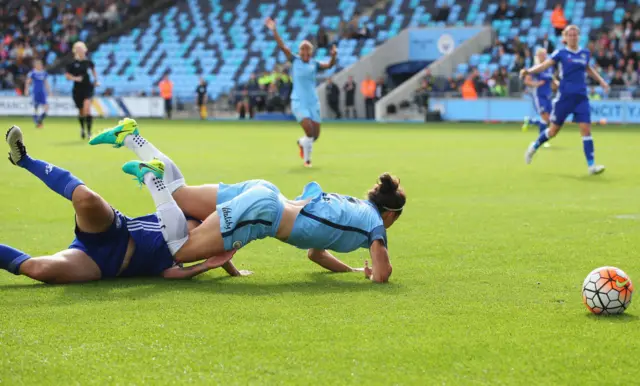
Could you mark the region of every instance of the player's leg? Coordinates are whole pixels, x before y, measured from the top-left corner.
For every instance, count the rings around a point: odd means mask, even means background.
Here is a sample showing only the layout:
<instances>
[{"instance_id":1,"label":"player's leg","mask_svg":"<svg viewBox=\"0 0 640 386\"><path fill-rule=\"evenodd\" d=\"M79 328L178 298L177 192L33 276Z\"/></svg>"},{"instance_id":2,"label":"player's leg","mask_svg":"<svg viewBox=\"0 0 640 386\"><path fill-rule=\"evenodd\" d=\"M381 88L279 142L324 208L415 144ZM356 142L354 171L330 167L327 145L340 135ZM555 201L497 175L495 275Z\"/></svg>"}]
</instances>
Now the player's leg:
<instances>
[{"instance_id":1,"label":"player's leg","mask_svg":"<svg viewBox=\"0 0 640 386\"><path fill-rule=\"evenodd\" d=\"M569 114L573 112L576 103L570 99L558 99L554 101L550 118L551 125L539 134L538 138L531 144L525 153L525 162L529 165L532 161L533 157L539 148L545 143L557 135Z\"/></svg>"},{"instance_id":2,"label":"player's leg","mask_svg":"<svg viewBox=\"0 0 640 386\"><path fill-rule=\"evenodd\" d=\"M128 174L135 176L139 182L144 184L150 193L156 206L156 213L160 222L162 233L169 249L173 256L179 250L187 240L189 234L186 217L173 198L169 190L164 183L164 165L160 160L144 161L136 161L127 162L123 167L123 171Z\"/></svg>"},{"instance_id":3,"label":"player's leg","mask_svg":"<svg viewBox=\"0 0 640 386\"><path fill-rule=\"evenodd\" d=\"M113 223L114 212L107 202L96 193L87 188L81 180L66 170L44 161L32 158L28 155L23 140L22 132L17 126L13 126L6 134L6 140L10 149L9 158L12 163L25 169L38 178L52 190L73 203L76 214L77 226L86 233L99 233L105 231Z\"/></svg>"},{"instance_id":4,"label":"player's leg","mask_svg":"<svg viewBox=\"0 0 640 386\"><path fill-rule=\"evenodd\" d=\"M298 145L300 149L300 154L301 158L303 158L305 166L310 167L311 163L313 148L315 129L313 121L309 117L305 117L300 120L300 126L303 128L305 135L298 140Z\"/></svg>"},{"instance_id":5,"label":"player's leg","mask_svg":"<svg viewBox=\"0 0 640 386\"><path fill-rule=\"evenodd\" d=\"M595 149L593 139L591 132L591 127L590 106L589 101L585 95L577 105L574 112L574 122L579 123L580 132L582 137L583 149L587 163L589 172L591 174L599 174L605 171L605 167L601 165L597 165L595 162Z\"/></svg>"},{"instance_id":6,"label":"player's leg","mask_svg":"<svg viewBox=\"0 0 640 386\"><path fill-rule=\"evenodd\" d=\"M48 114L49 108L49 106L47 102L45 100L45 102L42 106L42 114L40 114L39 119L39 127L43 127L43 123Z\"/></svg>"},{"instance_id":7,"label":"player's leg","mask_svg":"<svg viewBox=\"0 0 640 386\"><path fill-rule=\"evenodd\" d=\"M37 128L39 125L39 118L38 120L39 114L38 115L39 109L39 105L34 98L33 105L33 109L34 109L32 118L33 118L34 123L36 126Z\"/></svg>"},{"instance_id":8,"label":"player's leg","mask_svg":"<svg viewBox=\"0 0 640 386\"><path fill-rule=\"evenodd\" d=\"M88 138L91 138L92 126L93 122L93 118L91 114L91 110L92 98L87 98L83 100L83 115L84 115L87 132Z\"/></svg>"},{"instance_id":9,"label":"player's leg","mask_svg":"<svg viewBox=\"0 0 640 386\"><path fill-rule=\"evenodd\" d=\"M73 100L75 105L78 110L78 120L80 124L80 130L81 139L85 139L86 135L85 130L84 104L84 97L81 91L74 88L72 94Z\"/></svg>"},{"instance_id":10,"label":"player's leg","mask_svg":"<svg viewBox=\"0 0 640 386\"><path fill-rule=\"evenodd\" d=\"M59 252L51 256L45 256L33 258L19 250L0 244L0 264L2 268L16 275L23 275L45 283L56 284L63 284L79 282L95 281L101 279L101 271L97 265L85 252L75 249L70 249ZM20 253L7 267L4 263L7 257L10 258Z\"/></svg>"}]
</instances>

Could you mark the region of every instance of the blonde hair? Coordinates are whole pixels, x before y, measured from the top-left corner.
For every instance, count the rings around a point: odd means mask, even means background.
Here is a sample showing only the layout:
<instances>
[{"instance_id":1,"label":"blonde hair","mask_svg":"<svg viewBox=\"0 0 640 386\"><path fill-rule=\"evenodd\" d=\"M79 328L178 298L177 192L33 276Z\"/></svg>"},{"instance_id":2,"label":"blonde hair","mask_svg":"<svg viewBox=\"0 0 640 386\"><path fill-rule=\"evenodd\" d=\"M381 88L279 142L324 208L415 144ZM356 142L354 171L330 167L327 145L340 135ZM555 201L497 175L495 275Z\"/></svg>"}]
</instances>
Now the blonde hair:
<instances>
[{"instance_id":1,"label":"blonde hair","mask_svg":"<svg viewBox=\"0 0 640 386\"><path fill-rule=\"evenodd\" d=\"M72 48L72 52L73 52L75 56L79 50L83 51L83 53L86 53L88 50L85 43L81 41L78 41L74 43Z\"/></svg>"},{"instance_id":2,"label":"blonde hair","mask_svg":"<svg viewBox=\"0 0 640 386\"><path fill-rule=\"evenodd\" d=\"M566 37L569 31L574 30L578 33L579 36L580 32L580 28L576 25L567 25L562 32L562 43L567 46L567 42Z\"/></svg>"},{"instance_id":3,"label":"blonde hair","mask_svg":"<svg viewBox=\"0 0 640 386\"><path fill-rule=\"evenodd\" d=\"M535 52L534 59L534 64L537 65L541 63L539 56L542 52L543 53L546 55L547 53L546 49L542 47L538 47Z\"/></svg>"},{"instance_id":4,"label":"blonde hair","mask_svg":"<svg viewBox=\"0 0 640 386\"><path fill-rule=\"evenodd\" d=\"M314 45L308 40L303 40L299 45L299 49L303 49L301 48L308 45L311 50L314 50Z\"/></svg>"}]
</instances>

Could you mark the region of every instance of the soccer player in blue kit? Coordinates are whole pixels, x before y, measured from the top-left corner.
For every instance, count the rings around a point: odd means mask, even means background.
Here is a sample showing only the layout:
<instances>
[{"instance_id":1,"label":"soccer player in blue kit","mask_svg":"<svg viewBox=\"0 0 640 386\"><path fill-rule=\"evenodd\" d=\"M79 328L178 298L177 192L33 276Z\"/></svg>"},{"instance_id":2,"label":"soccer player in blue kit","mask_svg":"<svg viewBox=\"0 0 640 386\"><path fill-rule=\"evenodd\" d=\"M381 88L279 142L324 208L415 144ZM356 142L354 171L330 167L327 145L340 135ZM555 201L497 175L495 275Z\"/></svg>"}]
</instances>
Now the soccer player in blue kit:
<instances>
[{"instance_id":1,"label":"soccer player in blue kit","mask_svg":"<svg viewBox=\"0 0 640 386\"><path fill-rule=\"evenodd\" d=\"M117 147L125 146L134 152L141 160L129 162L124 166L142 182L144 177L135 171L142 170L148 162L160 162L164 164L164 183L183 212L200 220L204 220L201 225L189 232L189 238L174 256L176 261L185 263L199 260L199 256L219 256L218 264L224 264L233 257L233 253L254 240L272 237L299 248L308 250L308 258L329 270L336 272L360 271L350 267L332 255L329 250L345 253L361 248L369 249L373 264L372 268L366 266L364 270L366 277L376 282L386 282L391 274L391 266L388 255L386 229L393 225L402 213L406 200L406 196L397 179L386 173L380 176L379 181L369 192L366 200L330 193L324 193L318 184L312 182L306 186L302 196L293 201L286 199L275 185L263 180L254 180L232 185L206 185L198 187L186 186L184 179L176 164L141 136L134 120L126 119L114 128L105 130L90 141L90 145L111 144Z\"/></svg>"},{"instance_id":2,"label":"soccer player in blue kit","mask_svg":"<svg viewBox=\"0 0 640 386\"><path fill-rule=\"evenodd\" d=\"M580 33L579 27L571 25L563 30L563 41L567 46L557 50L544 62L529 69L523 69L519 75L523 78L530 74L540 73L556 65L558 66L560 82L557 94L553 101L553 105L550 118L551 126L540 134L537 140L530 145L525 154L525 162L529 164L540 146L557 135L569 115L573 114L573 119L579 126L583 141L583 147L588 167L589 174L595 175L604 172L605 166L595 164L593 139L591 135L591 129L590 106L587 92L586 75L592 76L606 91L610 87L606 82L590 64L591 54L588 49L583 49L578 46Z\"/></svg>"},{"instance_id":3,"label":"soccer player in blue kit","mask_svg":"<svg viewBox=\"0 0 640 386\"><path fill-rule=\"evenodd\" d=\"M28 73L25 85L25 96L29 96L31 93L33 100L34 112L33 119L36 127L40 128L43 126L43 122L47 115L48 109L47 97L50 92L50 87L47 79L48 75L41 60L35 60L33 70ZM42 113L38 114L40 106L42 109Z\"/></svg>"},{"instance_id":4,"label":"soccer player in blue kit","mask_svg":"<svg viewBox=\"0 0 640 386\"><path fill-rule=\"evenodd\" d=\"M211 257L202 263L185 268L175 263L173 256L180 250L188 236L188 227L196 227L197 223L188 223L183 213L172 199L163 181L164 171L160 161L151 162L133 173L140 173L154 200L157 210L155 214L131 219L115 210L101 197L68 171L44 161L32 158L27 154L22 132L16 125L6 133L6 140L10 148L9 159L13 164L27 170L44 183L52 190L72 202L75 212L75 239L68 248L49 256L33 257L22 251L0 243L0 268L17 275L24 275L41 282L57 284L92 281L117 277L156 276L173 279L190 278L222 265L219 257ZM232 276L245 275L247 271L237 271L224 255L224 267Z\"/></svg>"},{"instance_id":5,"label":"soccer player in blue kit","mask_svg":"<svg viewBox=\"0 0 640 386\"><path fill-rule=\"evenodd\" d=\"M321 63L312 58L314 46L306 39L300 43L298 55L294 55L284 42L278 33L276 23L270 18L266 18L265 25L271 30L280 49L291 63L291 71L293 86L291 97L291 110L306 134L297 141L300 151L300 155L303 159L305 167L312 167L311 158L314 142L318 139L320 132L321 119L320 110L320 103L316 91L316 79L318 70L326 70L331 68L336 64L337 50L334 45L331 50L331 60L327 63Z\"/></svg>"},{"instance_id":6,"label":"soccer player in blue kit","mask_svg":"<svg viewBox=\"0 0 640 386\"><path fill-rule=\"evenodd\" d=\"M525 77L524 81L525 85L531 88L534 108L540 119L532 119L528 116L524 118L524 123L521 129L526 132L530 124L535 124L539 126L539 135L546 130L549 124L549 118L552 108L552 85L554 81L554 73L553 68L549 68L540 73ZM547 51L541 47L536 50L535 65L542 63L547 59ZM543 145L548 148L548 142Z\"/></svg>"}]
</instances>

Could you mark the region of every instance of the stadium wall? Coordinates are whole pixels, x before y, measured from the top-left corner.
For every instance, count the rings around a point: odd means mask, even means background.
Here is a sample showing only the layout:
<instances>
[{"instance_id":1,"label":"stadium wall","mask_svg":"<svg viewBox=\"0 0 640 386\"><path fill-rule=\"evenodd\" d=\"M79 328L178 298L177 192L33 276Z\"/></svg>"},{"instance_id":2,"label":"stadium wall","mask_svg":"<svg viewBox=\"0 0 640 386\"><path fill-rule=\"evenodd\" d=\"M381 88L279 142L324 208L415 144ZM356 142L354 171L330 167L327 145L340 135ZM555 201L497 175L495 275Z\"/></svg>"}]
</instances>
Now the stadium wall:
<instances>
[{"instance_id":1,"label":"stadium wall","mask_svg":"<svg viewBox=\"0 0 640 386\"><path fill-rule=\"evenodd\" d=\"M529 98L521 99L511 99L493 98L473 100L466 100L458 98L452 99L445 99L435 98L430 101L432 109L440 111L444 120L451 121L491 121L522 122L524 116L536 116L532 102ZM640 101L626 100L591 101L591 118L593 122L599 122L604 119L608 123L617 123L621 124L632 123L640 123Z\"/></svg>"},{"instance_id":2,"label":"stadium wall","mask_svg":"<svg viewBox=\"0 0 640 386\"><path fill-rule=\"evenodd\" d=\"M481 28L448 28L432 32L441 34L436 43L433 38L427 35L423 36L420 40L422 45L429 47L437 47L442 54L429 68L434 76L442 76L447 77L452 76L457 65L468 61L473 54L478 53L492 44L494 31L489 27ZM418 73L385 96L375 104L376 120L381 121L387 119L386 115L387 107L393 104L397 106L403 101L413 102L414 91L419 87L424 74ZM460 42L460 44L448 45L449 49L441 45L443 40L451 44L451 42ZM418 119L425 114L416 113L414 119ZM412 39L411 45L415 47L415 39Z\"/></svg>"},{"instance_id":3,"label":"stadium wall","mask_svg":"<svg viewBox=\"0 0 640 386\"><path fill-rule=\"evenodd\" d=\"M164 105L164 101L159 97L125 97L121 98L111 97L97 97L93 99L92 108L92 115L111 118L116 117L163 117L165 112ZM33 106L31 98L18 96L0 96L0 115L11 116L30 116L33 112ZM54 96L48 98L49 109L48 116L74 117L78 115L78 111L71 97Z\"/></svg>"}]
</instances>

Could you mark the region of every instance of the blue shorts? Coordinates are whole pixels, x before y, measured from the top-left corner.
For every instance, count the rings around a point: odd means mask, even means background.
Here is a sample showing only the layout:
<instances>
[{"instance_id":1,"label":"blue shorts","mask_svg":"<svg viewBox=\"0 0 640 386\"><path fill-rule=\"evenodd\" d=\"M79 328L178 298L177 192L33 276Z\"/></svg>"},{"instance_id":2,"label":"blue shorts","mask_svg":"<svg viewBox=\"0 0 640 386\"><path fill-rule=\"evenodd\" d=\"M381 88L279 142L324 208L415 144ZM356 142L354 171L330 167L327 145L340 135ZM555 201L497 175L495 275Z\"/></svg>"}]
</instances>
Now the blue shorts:
<instances>
[{"instance_id":1,"label":"blue shorts","mask_svg":"<svg viewBox=\"0 0 640 386\"><path fill-rule=\"evenodd\" d=\"M586 95L576 94L571 95L562 95L554 99L551 117L551 122L558 125L563 125L569 115L573 113L573 122L578 123L591 123L591 116L589 100Z\"/></svg>"},{"instance_id":2,"label":"blue shorts","mask_svg":"<svg viewBox=\"0 0 640 386\"><path fill-rule=\"evenodd\" d=\"M246 191L257 186L261 186L266 188L278 194L280 193L279 189L272 183L265 180L255 179L229 185L222 183L218 184L217 200L216 205L219 205L232 200L233 199Z\"/></svg>"},{"instance_id":3,"label":"blue shorts","mask_svg":"<svg viewBox=\"0 0 640 386\"><path fill-rule=\"evenodd\" d=\"M242 248L254 240L269 237L275 237L281 220L284 207L279 194L262 186L256 186L246 191L229 201L219 204L216 209L220 219L220 227L225 251Z\"/></svg>"},{"instance_id":4,"label":"blue shorts","mask_svg":"<svg viewBox=\"0 0 640 386\"><path fill-rule=\"evenodd\" d=\"M552 102L550 98L543 97L539 97L535 95L534 94L533 99L534 107L537 114L541 116L542 114L547 113L551 113L552 109Z\"/></svg>"},{"instance_id":5,"label":"blue shorts","mask_svg":"<svg viewBox=\"0 0 640 386\"><path fill-rule=\"evenodd\" d=\"M103 278L113 278L119 276L159 276L165 270L173 266L174 261L163 237L157 215L150 215L131 219L114 209L114 220L109 229L101 233L85 233L76 226L75 232L76 237L68 249L77 249L86 253L99 267ZM135 251L126 269L118 275L124 260L130 237L135 241Z\"/></svg>"},{"instance_id":6,"label":"blue shorts","mask_svg":"<svg viewBox=\"0 0 640 386\"><path fill-rule=\"evenodd\" d=\"M292 100L291 105L292 112L298 122L300 122L305 119L309 119L314 122L321 123L320 105L319 102L310 104L306 103L301 103L300 101Z\"/></svg>"},{"instance_id":7,"label":"blue shorts","mask_svg":"<svg viewBox=\"0 0 640 386\"><path fill-rule=\"evenodd\" d=\"M44 93L34 93L33 96L33 101L34 107L36 107L47 104L47 95Z\"/></svg>"}]
</instances>

